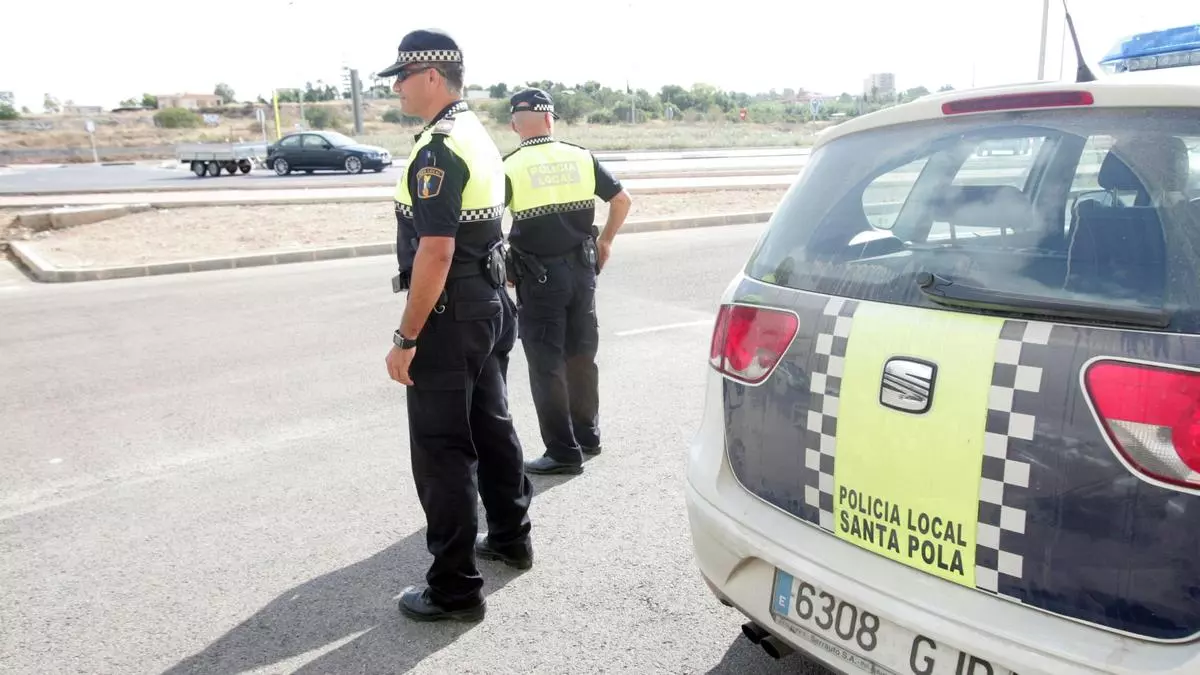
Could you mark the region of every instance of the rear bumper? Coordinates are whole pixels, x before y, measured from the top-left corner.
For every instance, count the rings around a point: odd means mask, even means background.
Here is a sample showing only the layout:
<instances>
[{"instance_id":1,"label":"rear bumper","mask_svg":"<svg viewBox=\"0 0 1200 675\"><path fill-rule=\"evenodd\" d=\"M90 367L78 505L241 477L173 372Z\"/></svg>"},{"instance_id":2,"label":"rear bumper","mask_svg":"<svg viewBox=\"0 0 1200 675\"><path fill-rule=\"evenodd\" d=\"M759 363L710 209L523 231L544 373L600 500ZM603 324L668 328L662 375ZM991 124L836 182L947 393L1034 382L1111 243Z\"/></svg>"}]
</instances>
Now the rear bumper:
<instances>
[{"instance_id":1,"label":"rear bumper","mask_svg":"<svg viewBox=\"0 0 1200 675\"><path fill-rule=\"evenodd\" d=\"M843 671L848 667L797 638L773 620L769 607L776 567L805 579L888 620L991 661L1004 664L1022 675L1148 674L1179 675L1200 673L1200 644L1162 645L1110 633L955 585L865 551L826 534L761 501L738 484L725 457L721 378L710 372L703 423L690 448L686 500L696 563L714 594L799 651Z\"/></svg>"}]
</instances>

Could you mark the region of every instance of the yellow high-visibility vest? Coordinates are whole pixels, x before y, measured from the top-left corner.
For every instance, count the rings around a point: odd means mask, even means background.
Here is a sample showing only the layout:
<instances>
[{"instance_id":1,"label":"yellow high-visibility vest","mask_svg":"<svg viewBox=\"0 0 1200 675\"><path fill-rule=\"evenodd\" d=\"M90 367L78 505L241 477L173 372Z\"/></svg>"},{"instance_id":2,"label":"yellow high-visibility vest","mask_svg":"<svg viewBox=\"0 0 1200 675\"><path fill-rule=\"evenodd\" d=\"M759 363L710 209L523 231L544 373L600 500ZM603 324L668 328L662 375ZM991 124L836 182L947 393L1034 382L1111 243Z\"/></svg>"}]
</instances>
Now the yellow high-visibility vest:
<instances>
[{"instance_id":1,"label":"yellow high-visibility vest","mask_svg":"<svg viewBox=\"0 0 1200 675\"><path fill-rule=\"evenodd\" d=\"M463 110L441 120L423 132L413 146L407 166L411 166L418 154L436 135L442 137L444 143L466 163L469 174L462 196L459 223L486 221L502 217L505 205L505 181L503 160L491 137L475 113L469 110ZM394 194L396 209L401 216L411 219L413 199L409 189L408 172L407 167L404 176L397 181ZM422 189L419 180L417 189Z\"/></svg>"},{"instance_id":2,"label":"yellow high-visibility vest","mask_svg":"<svg viewBox=\"0 0 1200 675\"><path fill-rule=\"evenodd\" d=\"M504 171L511 185L511 200L509 204L514 221L540 216L595 208L595 186L594 159L588 149L558 141L548 141L524 147L504 158Z\"/></svg>"}]
</instances>

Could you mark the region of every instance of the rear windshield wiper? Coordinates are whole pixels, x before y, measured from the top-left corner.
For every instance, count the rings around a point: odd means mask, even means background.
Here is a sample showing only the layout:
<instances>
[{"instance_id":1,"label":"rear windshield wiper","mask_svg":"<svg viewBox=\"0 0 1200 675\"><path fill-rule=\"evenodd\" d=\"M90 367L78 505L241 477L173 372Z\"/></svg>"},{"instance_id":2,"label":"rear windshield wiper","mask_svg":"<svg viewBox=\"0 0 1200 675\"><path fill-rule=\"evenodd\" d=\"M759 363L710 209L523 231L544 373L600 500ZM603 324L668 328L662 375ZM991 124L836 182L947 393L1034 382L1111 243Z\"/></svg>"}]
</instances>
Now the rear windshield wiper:
<instances>
[{"instance_id":1,"label":"rear windshield wiper","mask_svg":"<svg viewBox=\"0 0 1200 675\"><path fill-rule=\"evenodd\" d=\"M950 279L928 272L922 271L916 275L916 283L924 295L932 301L949 306L1012 312L1045 316L1051 318L1072 318L1164 328L1170 324L1171 314L1163 309L1115 306L1094 302L1056 298L989 289L957 283Z\"/></svg>"}]
</instances>

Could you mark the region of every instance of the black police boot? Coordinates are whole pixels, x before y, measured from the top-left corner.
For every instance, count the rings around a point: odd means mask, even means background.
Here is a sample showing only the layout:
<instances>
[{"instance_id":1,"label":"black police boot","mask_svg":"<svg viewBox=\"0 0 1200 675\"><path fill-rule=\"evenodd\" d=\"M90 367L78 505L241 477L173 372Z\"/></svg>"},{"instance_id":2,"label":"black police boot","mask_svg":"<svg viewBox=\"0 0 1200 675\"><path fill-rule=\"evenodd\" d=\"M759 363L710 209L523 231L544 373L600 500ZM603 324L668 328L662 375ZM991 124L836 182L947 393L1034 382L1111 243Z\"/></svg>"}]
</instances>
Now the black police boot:
<instances>
[{"instance_id":1,"label":"black police boot","mask_svg":"<svg viewBox=\"0 0 1200 675\"><path fill-rule=\"evenodd\" d=\"M532 552L528 546L523 551L495 549L490 543L486 534L479 534L476 539L474 550L477 557L482 559L499 561L513 568L524 570L530 569L533 564Z\"/></svg>"},{"instance_id":2,"label":"black police boot","mask_svg":"<svg viewBox=\"0 0 1200 675\"><path fill-rule=\"evenodd\" d=\"M580 464L570 464L559 461L548 456L543 456L525 463L525 468L527 473L544 475L557 474L569 474L575 475L583 473L583 466Z\"/></svg>"},{"instance_id":3,"label":"black police boot","mask_svg":"<svg viewBox=\"0 0 1200 675\"><path fill-rule=\"evenodd\" d=\"M581 446L582 453L589 456L596 456L600 454L603 448L599 445L593 447Z\"/></svg>"},{"instance_id":4,"label":"black police boot","mask_svg":"<svg viewBox=\"0 0 1200 675\"><path fill-rule=\"evenodd\" d=\"M410 586L403 590L399 600L399 611L413 620L427 622L446 620L452 620L468 622L478 622L484 618L486 611L486 601L482 600L477 605L461 608L447 609L437 604L430 598L428 588Z\"/></svg>"}]
</instances>

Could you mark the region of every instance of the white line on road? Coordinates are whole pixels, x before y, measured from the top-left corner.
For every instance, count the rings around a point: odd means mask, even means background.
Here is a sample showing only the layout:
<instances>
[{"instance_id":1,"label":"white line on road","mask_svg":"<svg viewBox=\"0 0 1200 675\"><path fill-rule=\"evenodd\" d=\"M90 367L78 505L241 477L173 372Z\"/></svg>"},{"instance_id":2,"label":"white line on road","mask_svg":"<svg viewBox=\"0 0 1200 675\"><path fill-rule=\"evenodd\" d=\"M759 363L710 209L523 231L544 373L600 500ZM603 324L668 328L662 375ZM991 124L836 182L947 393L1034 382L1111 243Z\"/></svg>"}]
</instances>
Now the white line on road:
<instances>
[{"instance_id":1,"label":"white line on road","mask_svg":"<svg viewBox=\"0 0 1200 675\"><path fill-rule=\"evenodd\" d=\"M703 320L670 324L620 331L616 332L615 335L620 337L650 333L679 328L702 326L712 326L713 318Z\"/></svg>"}]
</instances>

